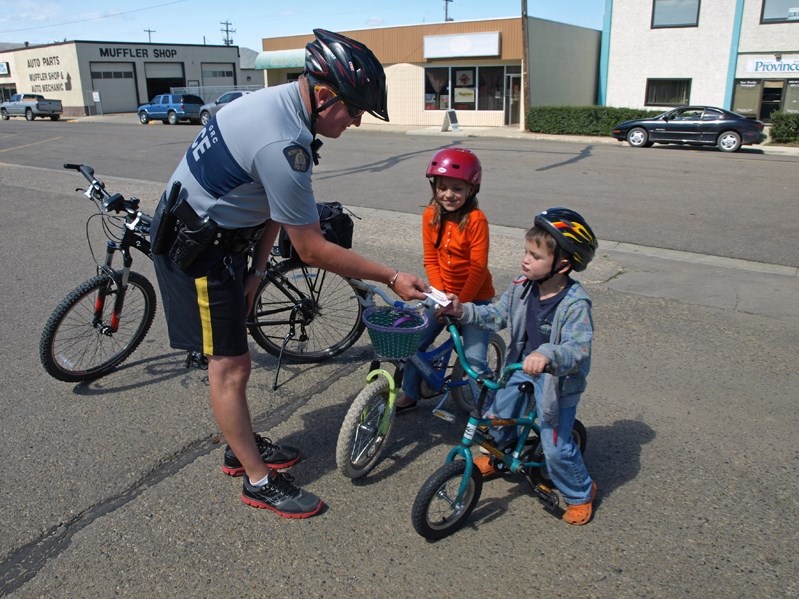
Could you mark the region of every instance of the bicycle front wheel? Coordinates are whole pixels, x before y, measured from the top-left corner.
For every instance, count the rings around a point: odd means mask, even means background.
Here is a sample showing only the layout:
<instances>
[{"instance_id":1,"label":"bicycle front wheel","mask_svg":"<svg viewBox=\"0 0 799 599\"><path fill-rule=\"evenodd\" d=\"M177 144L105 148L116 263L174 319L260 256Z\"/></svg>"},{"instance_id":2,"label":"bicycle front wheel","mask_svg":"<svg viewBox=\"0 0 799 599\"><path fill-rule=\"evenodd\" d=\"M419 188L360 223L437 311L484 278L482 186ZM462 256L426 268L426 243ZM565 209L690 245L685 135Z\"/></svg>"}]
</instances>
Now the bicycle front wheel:
<instances>
[{"instance_id":1,"label":"bicycle front wheel","mask_svg":"<svg viewBox=\"0 0 799 599\"><path fill-rule=\"evenodd\" d=\"M152 285L144 276L130 271L121 314L114 314L114 307L121 291L119 285L110 276L103 274L93 277L68 294L51 315L44 328L39 347L40 359L45 369L52 377L65 382L91 381L106 375L127 358L138 347L151 327L156 311L156 295Z\"/></svg>"},{"instance_id":2,"label":"bicycle front wheel","mask_svg":"<svg viewBox=\"0 0 799 599\"><path fill-rule=\"evenodd\" d=\"M472 386L467 384L454 384L467 382L469 378L456 356L456 361L453 367L450 380L453 385L451 389L451 395L454 403L460 411L468 415L475 407L477 400L472 391ZM498 375L503 368L506 351L506 345L503 339L499 334L492 332L489 338L487 357L487 364L489 369L493 372Z\"/></svg>"},{"instance_id":3,"label":"bicycle front wheel","mask_svg":"<svg viewBox=\"0 0 799 599\"><path fill-rule=\"evenodd\" d=\"M340 354L353 345L363 332L362 311L359 295L363 298L363 292L356 289L348 279L334 273L295 262L281 262L267 275L258 288L252 314L248 324L249 332L260 347L272 355L280 356L282 347L284 358L297 362L320 362Z\"/></svg>"},{"instance_id":4,"label":"bicycle front wheel","mask_svg":"<svg viewBox=\"0 0 799 599\"><path fill-rule=\"evenodd\" d=\"M482 490L482 475L476 467L473 468L462 499L457 502L457 497L465 472L466 464L464 460L460 459L445 464L426 481L417 495L412 508L412 524L417 533L429 540L438 540L455 532L463 526L476 505Z\"/></svg>"},{"instance_id":5,"label":"bicycle front wheel","mask_svg":"<svg viewBox=\"0 0 799 599\"><path fill-rule=\"evenodd\" d=\"M348 411L339 434L336 449L336 461L339 471L348 478L355 479L363 477L376 466L388 441L393 425L395 412L393 408L389 409L389 381L381 376L376 380L367 384L354 400Z\"/></svg>"}]
</instances>

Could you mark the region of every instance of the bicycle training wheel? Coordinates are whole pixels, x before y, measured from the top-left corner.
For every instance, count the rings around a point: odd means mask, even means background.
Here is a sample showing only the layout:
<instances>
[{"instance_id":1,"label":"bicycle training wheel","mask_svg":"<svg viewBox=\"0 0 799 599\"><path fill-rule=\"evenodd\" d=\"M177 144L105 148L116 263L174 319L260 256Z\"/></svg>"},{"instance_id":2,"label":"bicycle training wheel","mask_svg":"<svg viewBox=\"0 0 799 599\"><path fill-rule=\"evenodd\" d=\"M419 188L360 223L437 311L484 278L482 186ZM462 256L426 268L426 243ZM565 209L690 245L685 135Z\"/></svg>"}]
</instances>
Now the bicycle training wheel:
<instances>
[{"instance_id":1,"label":"bicycle training wheel","mask_svg":"<svg viewBox=\"0 0 799 599\"><path fill-rule=\"evenodd\" d=\"M528 437L528 443L525 448L520 457L521 462L531 462L529 461L542 462L545 460L539 437L535 436ZM587 443L587 432L585 427L581 421L576 419L572 429L572 436L576 445L580 448L580 454L584 454ZM532 473L534 480L550 485L552 481L547 470L546 466L541 466Z\"/></svg>"},{"instance_id":2,"label":"bicycle training wheel","mask_svg":"<svg viewBox=\"0 0 799 599\"><path fill-rule=\"evenodd\" d=\"M445 464L427 479L417 495L412 508L412 524L418 534L430 540L438 540L455 532L463 526L476 505L482 490L482 475L477 467L473 467L463 498L460 502L455 501L465 473L466 464L464 460L460 459Z\"/></svg>"},{"instance_id":3,"label":"bicycle training wheel","mask_svg":"<svg viewBox=\"0 0 799 599\"><path fill-rule=\"evenodd\" d=\"M489 339L487 358L487 365L495 374L499 375L503 369L506 350L506 345L504 340L499 334L491 332ZM477 399L473 394L471 385L459 385L451 387L451 396L456 407L464 413L468 414L474 409ZM470 378L466 373L456 355L450 379L452 383L466 381Z\"/></svg>"},{"instance_id":4,"label":"bicycle training wheel","mask_svg":"<svg viewBox=\"0 0 799 599\"><path fill-rule=\"evenodd\" d=\"M281 262L267 275L258 288L248 328L250 333L259 346L272 355L279 356L287 335L293 330L295 335L285 342L283 358L297 362L320 362L340 354L354 344L363 332L362 309L359 298L364 292L356 289L348 279L337 274L296 262Z\"/></svg>"},{"instance_id":5,"label":"bicycle training wheel","mask_svg":"<svg viewBox=\"0 0 799 599\"><path fill-rule=\"evenodd\" d=\"M388 441L393 425L395 414L393 408L389 413L389 381L381 375L378 379L366 385L356 397L346 415L339 434L336 447L336 461L339 471L345 476L352 479L361 478L374 468L378 462Z\"/></svg>"},{"instance_id":6,"label":"bicycle training wheel","mask_svg":"<svg viewBox=\"0 0 799 599\"><path fill-rule=\"evenodd\" d=\"M130 271L122 312L115 330L113 308L121 288L107 275L103 274L93 277L69 293L50 316L43 331L39 347L40 360L45 369L52 377L65 382L91 381L106 375L127 358L138 347L151 327L156 311L156 295L152 285L144 276ZM104 296L104 302L97 301ZM102 306L101 312L96 311Z\"/></svg>"}]
</instances>

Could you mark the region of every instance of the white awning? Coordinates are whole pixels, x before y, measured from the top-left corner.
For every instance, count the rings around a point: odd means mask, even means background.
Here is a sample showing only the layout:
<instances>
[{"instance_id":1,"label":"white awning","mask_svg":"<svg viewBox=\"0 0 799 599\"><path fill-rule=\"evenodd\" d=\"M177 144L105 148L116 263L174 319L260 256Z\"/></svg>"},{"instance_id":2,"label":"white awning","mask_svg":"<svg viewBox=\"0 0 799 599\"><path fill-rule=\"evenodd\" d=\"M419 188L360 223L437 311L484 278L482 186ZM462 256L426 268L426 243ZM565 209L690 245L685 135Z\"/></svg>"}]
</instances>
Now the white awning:
<instances>
[{"instance_id":1,"label":"white awning","mask_svg":"<svg viewBox=\"0 0 799 599\"><path fill-rule=\"evenodd\" d=\"M260 52L256 58L255 65L255 69L274 69L301 68L305 66L305 48L296 49Z\"/></svg>"}]
</instances>

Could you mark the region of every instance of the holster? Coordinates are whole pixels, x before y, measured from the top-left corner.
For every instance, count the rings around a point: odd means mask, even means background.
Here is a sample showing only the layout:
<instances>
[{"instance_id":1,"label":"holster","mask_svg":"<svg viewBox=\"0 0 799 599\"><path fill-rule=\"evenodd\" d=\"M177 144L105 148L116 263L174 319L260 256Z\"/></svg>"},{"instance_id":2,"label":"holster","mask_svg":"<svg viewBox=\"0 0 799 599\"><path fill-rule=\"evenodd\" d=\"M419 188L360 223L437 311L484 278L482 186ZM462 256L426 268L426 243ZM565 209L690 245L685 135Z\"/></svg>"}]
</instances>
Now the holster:
<instances>
[{"instance_id":1,"label":"holster","mask_svg":"<svg viewBox=\"0 0 799 599\"><path fill-rule=\"evenodd\" d=\"M200 218L184 198L177 202L171 211L179 222L177 229L177 235L169 253L170 258L182 269L188 268L204 250L212 244L217 234L218 224L209 217Z\"/></svg>"},{"instance_id":2,"label":"holster","mask_svg":"<svg viewBox=\"0 0 799 599\"><path fill-rule=\"evenodd\" d=\"M159 218L159 224L155 235L151 241L151 251L153 255L161 255L165 253L174 240L176 232L177 219L173 212L182 184L176 180L173 184L168 197L160 202L154 216Z\"/></svg>"}]
</instances>

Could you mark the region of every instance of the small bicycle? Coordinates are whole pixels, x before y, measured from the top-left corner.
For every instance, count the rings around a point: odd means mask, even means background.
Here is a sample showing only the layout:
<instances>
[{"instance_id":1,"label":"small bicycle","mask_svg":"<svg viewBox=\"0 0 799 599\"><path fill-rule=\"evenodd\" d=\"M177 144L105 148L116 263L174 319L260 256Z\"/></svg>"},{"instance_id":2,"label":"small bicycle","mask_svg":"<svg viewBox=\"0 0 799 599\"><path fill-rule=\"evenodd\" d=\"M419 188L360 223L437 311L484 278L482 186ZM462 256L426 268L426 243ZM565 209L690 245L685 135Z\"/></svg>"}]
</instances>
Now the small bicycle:
<instances>
[{"instance_id":1,"label":"small bicycle","mask_svg":"<svg viewBox=\"0 0 799 599\"><path fill-rule=\"evenodd\" d=\"M513 372L522 368L521 362L506 365L497 381L481 377L466 362L457 328L450 319L447 327L459 359L466 373L477 381L481 391L477 403L470 416L460 443L450 451L443 466L427 479L416 496L411 513L413 527L418 534L430 540L437 540L452 534L463 526L479 500L483 482L482 473L474 466L471 448L476 445L485 449L494 459L495 467L499 472L521 474L530 485L534 496L550 511L556 511L560 503L559 495L551 485L538 435L540 429L537 422L533 383L528 381L519 386L521 392L527 395L531 408L527 416L511 419L485 418L482 413L489 391L503 388ZM488 429L493 426L509 426L522 427L516 445L503 450L496 445ZM572 435L581 452L585 450L587 438L586 429L579 420L575 420Z\"/></svg>"},{"instance_id":2,"label":"small bicycle","mask_svg":"<svg viewBox=\"0 0 799 599\"><path fill-rule=\"evenodd\" d=\"M415 365L422 376L422 397L442 396L432 413L449 422L455 422L455 416L442 408L449 398L462 413L469 413L477 402L463 366L467 362L452 359L455 346L451 337L427 351L418 351L418 346L426 325L426 316L417 309L432 304L432 300L412 303L394 302L380 289L370 285L363 284L367 289L367 297L380 296L390 307L369 306L363 313L363 320L372 341L376 356L371 363L365 386L356 397L347 412L337 440L336 459L338 469L346 477L356 479L367 475L378 463L388 442L396 414L395 402L402 380L405 364L409 362ZM498 334L491 333L488 346L488 367L495 372L501 371L506 349L505 341ZM393 375L381 367L381 359L391 362L396 366Z\"/></svg>"},{"instance_id":3,"label":"small bicycle","mask_svg":"<svg viewBox=\"0 0 799 599\"><path fill-rule=\"evenodd\" d=\"M124 198L120 193L110 194L89 165L65 164L64 168L80 172L90 183L82 193L95 203L97 211L88 218L86 228L88 241L90 221L99 216L103 233L107 239L104 260L100 262L96 259L90 240L89 247L97 267L97 274L73 290L57 305L44 327L39 346L41 364L51 376L64 382L88 382L107 375L133 353L147 335L155 316L157 303L155 288L146 277L132 270L134 248L150 259L152 254L150 235L151 216L141 211L137 197ZM364 289L358 281L306 265L297 258L283 259L280 251L273 251L257 293L254 309L247 323L250 334L261 347L278 358L275 387L283 358L303 362L321 362L346 350L358 339L364 328L361 318ZM187 352L186 366L206 367L206 357L196 352ZM122 268L114 267L113 262L115 254L122 256Z\"/></svg>"}]
</instances>

